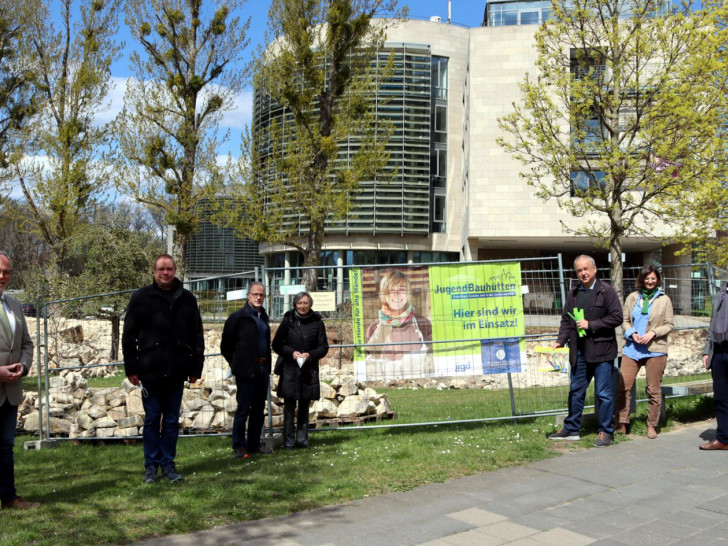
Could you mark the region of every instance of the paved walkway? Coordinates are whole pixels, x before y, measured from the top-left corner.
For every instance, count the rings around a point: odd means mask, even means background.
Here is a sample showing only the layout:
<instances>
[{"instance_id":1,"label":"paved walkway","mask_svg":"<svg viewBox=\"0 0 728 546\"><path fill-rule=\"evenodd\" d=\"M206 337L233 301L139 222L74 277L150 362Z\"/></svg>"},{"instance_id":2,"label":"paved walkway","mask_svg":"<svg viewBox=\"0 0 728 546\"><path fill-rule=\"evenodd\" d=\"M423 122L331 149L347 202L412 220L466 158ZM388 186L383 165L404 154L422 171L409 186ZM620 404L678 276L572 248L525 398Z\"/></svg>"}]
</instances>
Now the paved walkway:
<instances>
[{"instance_id":1,"label":"paved walkway","mask_svg":"<svg viewBox=\"0 0 728 546\"><path fill-rule=\"evenodd\" d=\"M728 453L698 451L698 444L715 436L714 422L706 422L661 435L657 440L638 438L608 448L580 450L549 460L422 487L406 493L394 493L278 518L236 524L183 536L173 536L142 543L146 545L195 545L243 544L372 546L377 545L494 545L507 544L530 545L552 544L562 546L594 544L664 545L669 544L711 544L728 541Z\"/></svg>"}]
</instances>

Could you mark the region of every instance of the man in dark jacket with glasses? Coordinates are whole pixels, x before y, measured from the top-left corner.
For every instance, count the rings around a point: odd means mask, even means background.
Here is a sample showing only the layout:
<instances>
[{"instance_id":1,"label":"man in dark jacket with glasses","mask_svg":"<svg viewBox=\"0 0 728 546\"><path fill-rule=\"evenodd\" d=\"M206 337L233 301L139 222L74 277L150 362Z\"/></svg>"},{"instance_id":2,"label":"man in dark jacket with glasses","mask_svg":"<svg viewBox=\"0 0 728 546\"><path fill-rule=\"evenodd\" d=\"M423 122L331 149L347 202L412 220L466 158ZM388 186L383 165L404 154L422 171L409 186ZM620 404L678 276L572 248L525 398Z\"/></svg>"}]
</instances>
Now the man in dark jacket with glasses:
<instances>
[{"instance_id":1,"label":"man in dark jacket with glasses","mask_svg":"<svg viewBox=\"0 0 728 546\"><path fill-rule=\"evenodd\" d=\"M185 379L194 384L201 376L204 358L204 341L202 321L196 299L176 277L176 265L171 255L163 254L155 259L153 283L134 292L127 307L122 338L125 372L130 382L143 388L142 397L145 413L143 436L145 467L144 483L154 483L157 479L158 467L162 468L163 476L174 483L184 478L177 471L175 466L176 446L179 431L179 417Z\"/></svg>"}]
</instances>

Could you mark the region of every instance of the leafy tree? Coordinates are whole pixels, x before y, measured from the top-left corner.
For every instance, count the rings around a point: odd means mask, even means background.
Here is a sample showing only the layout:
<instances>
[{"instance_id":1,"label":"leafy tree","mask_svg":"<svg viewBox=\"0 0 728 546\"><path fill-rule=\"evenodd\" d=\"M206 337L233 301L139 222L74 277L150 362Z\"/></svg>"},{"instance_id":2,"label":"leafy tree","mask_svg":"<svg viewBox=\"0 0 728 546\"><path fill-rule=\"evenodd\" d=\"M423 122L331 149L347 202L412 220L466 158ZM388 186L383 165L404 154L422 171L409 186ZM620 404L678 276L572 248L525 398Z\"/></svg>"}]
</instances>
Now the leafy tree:
<instances>
[{"instance_id":1,"label":"leafy tree","mask_svg":"<svg viewBox=\"0 0 728 546\"><path fill-rule=\"evenodd\" d=\"M116 294L123 291L132 290L151 282L153 258L164 250L163 240L159 237L149 214L140 207L122 203L100 206L90 219L84 221L69 245L64 273L49 280L39 265L27 275L25 294L31 301L38 301L47 297L48 292L52 293L54 298L67 298L72 300L63 304L60 313L65 316L82 316L91 315L110 320L112 327L112 342L110 360L118 361L118 352L120 320L128 302L129 294ZM55 283L50 287L46 286L50 282Z\"/></svg>"},{"instance_id":2,"label":"leafy tree","mask_svg":"<svg viewBox=\"0 0 728 546\"><path fill-rule=\"evenodd\" d=\"M725 204L724 176L728 103L728 61L725 56L727 4L710 0L694 11L688 2L664 12L662 0L554 0L548 21L536 31L537 75L527 75L521 85L521 102L514 105L514 111L499 121L507 136L498 142L527 167L521 174L544 200L555 198L560 206L582 221L574 233L598 238L611 251L611 283L622 294L622 240L627 235L656 236L651 226L679 225L694 232L708 227L694 211L700 196L709 195Z\"/></svg>"},{"instance_id":3,"label":"leafy tree","mask_svg":"<svg viewBox=\"0 0 728 546\"><path fill-rule=\"evenodd\" d=\"M262 108L281 107L281 116L266 123L258 123L245 143L242 161L239 165L239 179L226 193L234 199L228 199L227 222L240 233L256 240L291 245L302 253L305 267L318 265L326 229L330 223L343 218L354 209L354 197L361 180L372 180L378 172L382 178L389 157L384 150L392 128L382 121L374 122L373 97L381 80L386 78L392 66L375 66L376 52L383 45L385 24L372 24L373 17L388 15L398 18L404 14L396 9L396 1L318 0L272 0L269 12L268 48L260 53L254 75L256 101ZM316 287L316 270L304 269L304 281L309 290ZM342 159L340 145L347 142L356 150L349 159Z\"/></svg>"},{"instance_id":4,"label":"leafy tree","mask_svg":"<svg viewBox=\"0 0 728 546\"><path fill-rule=\"evenodd\" d=\"M232 15L243 3L239 0L230 0L216 5L200 0L134 0L126 2L126 22L133 36L141 45L141 53L132 52L131 61L137 78L128 83L124 109L117 121L119 173L116 184L141 203L163 211L167 223L175 228L173 247L180 275L184 276L188 240L200 221L194 209L201 200L214 196L221 173L216 163L216 154L220 141L217 132L222 113L232 108L234 98L242 89L245 73L237 64L248 42L246 35L250 23Z\"/></svg>"},{"instance_id":5,"label":"leafy tree","mask_svg":"<svg viewBox=\"0 0 728 546\"><path fill-rule=\"evenodd\" d=\"M101 160L100 148L106 143L107 129L94 123L94 116L104 105L104 100L109 88L110 66L120 50L113 40L117 29L116 20L118 0L86 0L78 6L67 0L53 4L36 0L27 0L33 4L28 13L26 36L29 45L24 62L34 69L39 110L25 128L22 146L16 153L25 160L14 162L14 173L32 213L34 231L41 235L50 253L51 276L63 274L70 244L77 234L84 218L96 205L107 179Z\"/></svg>"},{"instance_id":6,"label":"leafy tree","mask_svg":"<svg viewBox=\"0 0 728 546\"><path fill-rule=\"evenodd\" d=\"M12 138L17 135L25 119L33 113L34 106L32 98L31 74L21 61L23 44L22 37L24 30L24 3L10 0L0 0L0 172L6 175L9 164L8 149Z\"/></svg>"},{"instance_id":7,"label":"leafy tree","mask_svg":"<svg viewBox=\"0 0 728 546\"><path fill-rule=\"evenodd\" d=\"M4 203L0 217L0 241L2 241L2 249L6 251L13 261L13 275L11 288L16 289L22 289L26 287L27 276L31 270L47 259L47 252L43 241L36 232L34 233L26 227L33 220L30 210L25 203L14 199L9 199Z\"/></svg>"},{"instance_id":8,"label":"leafy tree","mask_svg":"<svg viewBox=\"0 0 728 546\"><path fill-rule=\"evenodd\" d=\"M111 209L100 215L73 241L72 250L75 256L83 257L83 267L80 274L69 279L68 292L77 295L106 294L135 289L151 282L154 257L163 251L163 246L160 240L149 236L148 232L131 230L118 210ZM83 314L91 314L110 320L112 328L110 361L119 360L120 321L128 302L129 294L117 294L87 300L82 303Z\"/></svg>"}]
</instances>

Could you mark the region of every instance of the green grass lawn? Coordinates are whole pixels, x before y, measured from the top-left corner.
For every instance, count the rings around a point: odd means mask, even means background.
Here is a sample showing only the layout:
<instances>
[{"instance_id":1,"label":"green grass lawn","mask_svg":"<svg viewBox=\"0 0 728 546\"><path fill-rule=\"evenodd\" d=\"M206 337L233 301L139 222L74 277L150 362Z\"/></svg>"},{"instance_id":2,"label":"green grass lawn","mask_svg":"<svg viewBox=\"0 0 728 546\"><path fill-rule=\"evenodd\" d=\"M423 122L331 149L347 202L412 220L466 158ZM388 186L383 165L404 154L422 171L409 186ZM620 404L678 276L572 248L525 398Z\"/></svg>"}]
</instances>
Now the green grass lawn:
<instances>
[{"instance_id":1,"label":"green grass lawn","mask_svg":"<svg viewBox=\"0 0 728 546\"><path fill-rule=\"evenodd\" d=\"M187 476L185 481L174 485L162 480L154 485L142 484L143 460L141 444L74 445L63 441L58 448L23 452L22 445L29 437L19 437L16 443L16 481L20 495L44 503L38 511L14 511L11 517L3 517L0 529L0 541L3 545L48 544L122 544L149 537L190 532L224 524L282 515L392 491L405 491L426 484L554 457L564 450L589 448L597 432L587 429L581 442L551 442L545 437L555 429L552 417L510 422L331 431L314 431L311 436L312 449L255 456L248 460L234 460L229 437L181 438L178 448L178 470ZM694 397L667 401L668 424L714 416L712 398ZM632 433L644 434L646 405L641 404L633 421ZM415 398L409 398L407 404L415 404ZM624 436L615 441L628 441Z\"/></svg>"}]
</instances>

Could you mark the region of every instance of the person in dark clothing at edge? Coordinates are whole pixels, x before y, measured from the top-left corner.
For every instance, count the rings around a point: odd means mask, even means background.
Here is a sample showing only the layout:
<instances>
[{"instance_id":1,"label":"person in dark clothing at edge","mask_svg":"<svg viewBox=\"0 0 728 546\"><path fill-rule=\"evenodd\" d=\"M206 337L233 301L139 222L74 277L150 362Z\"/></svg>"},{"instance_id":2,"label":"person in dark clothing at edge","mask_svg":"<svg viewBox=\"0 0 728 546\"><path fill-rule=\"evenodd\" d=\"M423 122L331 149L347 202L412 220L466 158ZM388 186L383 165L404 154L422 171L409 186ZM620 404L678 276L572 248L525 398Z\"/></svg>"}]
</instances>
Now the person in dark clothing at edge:
<instances>
[{"instance_id":1,"label":"person in dark clothing at edge","mask_svg":"<svg viewBox=\"0 0 728 546\"><path fill-rule=\"evenodd\" d=\"M229 316L225 323L220 346L221 353L230 365L232 373L235 377L237 388L237 407L234 417L232 435L233 450L236 458L247 458L250 453L273 454L273 449L261 444L261 434L264 421L264 413L271 372L271 335L268 316L263 306L266 295L264 284L254 281L248 287L246 305Z\"/></svg>"},{"instance_id":2,"label":"person in dark clothing at edge","mask_svg":"<svg viewBox=\"0 0 728 546\"><path fill-rule=\"evenodd\" d=\"M272 347L281 358L280 369L276 369L275 373L280 376L277 388L277 395L284 400L284 445L286 449L309 448L308 429L310 401L320 399L319 362L329 351L325 326L320 314L312 311L313 299L308 292L300 292L293 299L293 309L286 312L273 340ZM298 402L298 419L294 422L294 415Z\"/></svg>"},{"instance_id":3,"label":"person in dark clothing at edge","mask_svg":"<svg viewBox=\"0 0 728 546\"><path fill-rule=\"evenodd\" d=\"M713 381L713 389L717 424L716 437L712 440L700 445L699 450L728 450L728 283L724 283L718 295L714 300L714 308L707 334L706 343L702 357L702 362L706 369L710 369Z\"/></svg>"},{"instance_id":4,"label":"person in dark clothing at edge","mask_svg":"<svg viewBox=\"0 0 728 546\"><path fill-rule=\"evenodd\" d=\"M162 475L174 483L184 478L177 471L175 465L176 447L179 431L179 417L185 379L194 383L201 377L204 359L204 341L202 321L196 299L176 277L176 263L170 255L162 254L155 259L153 283L134 292L127 307L122 338L125 373L131 384L142 387L142 400L145 413L143 432L145 483L157 482L158 468L162 467Z\"/></svg>"},{"instance_id":5,"label":"person in dark clothing at edge","mask_svg":"<svg viewBox=\"0 0 728 546\"><path fill-rule=\"evenodd\" d=\"M568 342L571 371L568 405L568 414L561 429L548 437L553 440L579 440L581 421L587 387L594 377L597 396L599 402L599 433L594 443L595 447L606 447L612 444L614 430L613 421L614 404L613 381L613 363L618 353L615 328L623 322L623 308L614 288L596 278L597 271L594 259L586 254L575 258L574 267L580 283L567 294L557 340L551 347L555 348L562 347Z\"/></svg>"}]
</instances>

